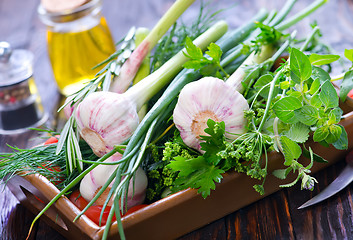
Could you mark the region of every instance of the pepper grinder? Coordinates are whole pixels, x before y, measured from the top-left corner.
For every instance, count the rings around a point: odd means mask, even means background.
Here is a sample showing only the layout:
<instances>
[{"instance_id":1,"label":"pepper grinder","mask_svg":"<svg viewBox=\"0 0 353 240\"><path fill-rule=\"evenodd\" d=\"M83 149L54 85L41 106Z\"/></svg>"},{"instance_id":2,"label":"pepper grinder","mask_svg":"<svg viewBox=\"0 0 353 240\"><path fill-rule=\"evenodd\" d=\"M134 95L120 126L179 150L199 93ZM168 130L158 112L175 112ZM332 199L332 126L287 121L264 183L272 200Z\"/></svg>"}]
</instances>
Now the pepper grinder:
<instances>
[{"instance_id":1,"label":"pepper grinder","mask_svg":"<svg viewBox=\"0 0 353 240\"><path fill-rule=\"evenodd\" d=\"M0 42L0 134L6 135L11 134L17 134L25 132L30 128L36 128L44 124L48 118L48 114L45 113L33 78L33 72L32 67L33 55L29 50L20 49L12 50L10 44L7 42Z\"/></svg>"}]
</instances>

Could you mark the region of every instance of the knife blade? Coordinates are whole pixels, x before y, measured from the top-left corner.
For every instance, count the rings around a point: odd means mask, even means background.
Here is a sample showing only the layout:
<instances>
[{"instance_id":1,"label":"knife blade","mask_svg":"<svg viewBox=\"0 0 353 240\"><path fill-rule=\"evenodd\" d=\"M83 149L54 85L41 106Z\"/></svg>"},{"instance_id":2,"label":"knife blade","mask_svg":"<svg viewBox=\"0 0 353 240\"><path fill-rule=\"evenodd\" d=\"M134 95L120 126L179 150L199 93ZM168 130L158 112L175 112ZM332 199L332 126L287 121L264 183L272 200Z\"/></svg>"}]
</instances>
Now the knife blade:
<instances>
[{"instance_id":1,"label":"knife blade","mask_svg":"<svg viewBox=\"0 0 353 240\"><path fill-rule=\"evenodd\" d=\"M313 205L327 199L332 196L334 195L343 189L353 181L353 167L351 164L347 164L347 165L337 178L322 191L314 197L299 207L298 208L298 209L302 209L309 206Z\"/></svg>"}]
</instances>

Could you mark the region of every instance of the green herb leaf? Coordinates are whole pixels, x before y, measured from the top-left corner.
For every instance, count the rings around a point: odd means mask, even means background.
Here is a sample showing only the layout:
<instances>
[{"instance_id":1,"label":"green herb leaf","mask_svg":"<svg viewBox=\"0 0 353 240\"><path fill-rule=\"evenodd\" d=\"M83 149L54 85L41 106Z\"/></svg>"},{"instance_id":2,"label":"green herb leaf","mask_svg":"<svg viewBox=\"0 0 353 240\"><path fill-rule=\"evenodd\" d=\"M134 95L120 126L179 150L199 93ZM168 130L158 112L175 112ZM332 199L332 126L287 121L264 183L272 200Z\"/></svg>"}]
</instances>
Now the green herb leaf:
<instances>
[{"instance_id":1,"label":"green herb leaf","mask_svg":"<svg viewBox=\"0 0 353 240\"><path fill-rule=\"evenodd\" d=\"M330 81L331 79L331 78L328 72L321 68L316 66L313 66L312 69L312 76L311 76L314 80L318 80L317 79L321 82L319 83L322 84L326 82L326 81Z\"/></svg>"},{"instance_id":2,"label":"green herb leaf","mask_svg":"<svg viewBox=\"0 0 353 240\"><path fill-rule=\"evenodd\" d=\"M315 142L319 142L324 141L329 134L330 132L327 126L323 126L319 128L314 132L313 139Z\"/></svg>"},{"instance_id":3,"label":"green herb leaf","mask_svg":"<svg viewBox=\"0 0 353 240\"><path fill-rule=\"evenodd\" d=\"M328 161L313 152L312 153L307 149L306 148L304 144L302 144L303 156L309 159L311 159L311 155L312 155L313 161L323 163L328 163Z\"/></svg>"},{"instance_id":4,"label":"green herb leaf","mask_svg":"<svg viewBox=\"0 0 353 240\"><path fill-rule=\"evenodd\" d=\"M285 123L295 123L298 121L295 115L294 111L302 107L302 103L296 98L291 96L287 96L279 100L274 104L273 109L278 118Z\"/></svg>"},{"instance_id":5,"label":"green herb leaf","mask_svg":"<svg viewBox=\"0 0 353 240\"><path fill-rule=\"evenodd\" d=\"M348 140L347 133L344 127L340 125L338 125L341 129L341 134L339 138L336 142L332 143L332 144L336 149L340 150L344 150L348 149Z\"/></svg>"},{"instance_id":6,"label":"green herb leaf","mask_svg":"<svg viewBox=\"0 0 353 240\"><path fill-rule=\"evenodd\" d=\"M186 159L182 157L176 157L174 162L173 160L167 165L175 171L179 171L178 176L174 182L174 185L172 189L173 192L188 188L189 187L196 189L198 189L198 193L200 193L204 199L205 198L210 195L211 190L215 190L215 182L219 183L221 181L224 171L215 166L210 164L205 160L203 156L199 156L199 157L191 159Z\"/></svg>"},{"instance_id":7,"label":"green herb leaf","mask_svg":"<svg viewBox=\"0 0 353 240\"><path fill-rule=\"evenodd\" d=\"M285 136L281 136L280 141L283 151L285 159L285 161L284 165L286 166L290 166L294 160L298 159L301 156L302 152L302 151L299 145L287 137Z\"/></svg>"},{"instance_id":8,"label":"green herb leaf","mask_svg":"<svg viewBox=\"0 0 353 240\"><path fill-rule=\"evenodd\" d=\"M341 57L338 55L327 54L325 55L321 55L314 53L309 56L309 59L312 65L324 65L329 64L338 60Z\"/></svg>"},{"instance_id":9,"label":"green herb leaf","mask_svg":"<svg viewBox=\"0 0 353 240\"><path fill-rule=\"evenodd\" d=\"M296 111L296 115L299 121L304 124L309 126L314 125L317 121L319 117L318 111L315 107L308 105L306 105Z\"/></svg>"},{"instance_id":10,"label":"green herb leaf","mask_svg":"<svg viewBox=\"0 0 353 240\"><path fill-rule=\"evenodd\" d=\"M268 97L270 87L269 83L273 80L273 76L270 74L267 74L263 75L255 82L254 87L255 90L260 91L261 89L261 92L259 92L259 95L265 99L269 98ZM274 95L278 94L275 91Z\"/></svg>"},{"instance_id":11,"label":"green herb leaf","mask_svg":"<svg viewBox=\"0 0 353 240\"><path fill-rule=\"evenodd\" d=\"M309 93L313 95L314 94L319 90L321 85L320 83L320 79L319 78L315 78L310 87Z\"/></svg>"},{"instance_id":12,"label":"green herb leaf","mask_svg":"<svg viewBox=\"0 0 353 240\"><path fill-rule=\"evenodd\" d=\"M285 169L278 169L273 171L272 174L276 177L280 179L285 179L289 173L292 169L293 168L289 167Z\"/></svg>"},{"instance_id":13,"label":"green herb leaf","mask_svg":"<svg viewBox=\"0 0 353 240\"><path fill-rule=\"evenodd\" d=\"M335 142L340 138L342 131L341 127L338 125L334 124L329 126L329 133L325 140L327 143L331 144Z\"/></svg>"},{"instance_id":14,"label":"green herb leaf","mask_svg":"<svg viewBox=\"0 0 353 240\"><path fill-rule=\"evenodd\" d=\"M339 102L339 98L336 91L334 87L330 81L327 81L322 85L320 94L319 95L322 102L326 108L331 108L338 107Z\"/></svg>"},{"instance_id":15,"label":"green herb leaf","mask_svg":"<svg viewBox=\"0 0 353 240\"><path fill-rule=\"evenodd\" d=\"M345 49L344 54L346 58L352 62L353 62L353 49Z\"/></svg>"},{"instance_id":16,"label":"green herb leaf","mask_svg":"<svg viewBox=\"0 0 353 240\"><path fill-rule=\"evenodd\" d=\"M292 124L288 132L283 133L290 139L298 143L303 143L307 141L309 137L309 133L310 131L309 127L299 122L295 124Z\"/></svg>"},{"instance_id":17,"label":"green herb leaf","mask_svg":"<svg viewBox=\"0 0 353 240\"><path fill-rule=\"evenodd\" d=\"M345 101L349 92L353 89L353 70L351 70L346 72L340 86L340 92L339 94L341 101ZM353 52L353 49L352 50Z\"/></svg>"},{"instance_id":18,"label":"green herb leaf","mask_svg":"<svg viewBox=\"0 0 353 240\"><path fill-rule=\"evenodd\" d=\"M311 75L312 71L312 67L308 57L298 49L292 48L290 55L290 68L291 70L290 75L292 80L297 83L300 83L308 79Z\"/></svg>"}]
</instances>

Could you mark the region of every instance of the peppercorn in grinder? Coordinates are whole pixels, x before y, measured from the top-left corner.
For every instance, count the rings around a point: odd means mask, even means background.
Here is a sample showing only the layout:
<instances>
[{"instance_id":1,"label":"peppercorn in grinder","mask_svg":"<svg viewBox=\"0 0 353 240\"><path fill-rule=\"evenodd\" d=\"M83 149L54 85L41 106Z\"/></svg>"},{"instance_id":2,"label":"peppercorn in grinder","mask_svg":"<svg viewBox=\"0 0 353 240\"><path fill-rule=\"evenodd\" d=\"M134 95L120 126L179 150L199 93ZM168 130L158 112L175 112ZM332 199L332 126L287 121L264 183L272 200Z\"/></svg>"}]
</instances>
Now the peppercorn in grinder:
<instances>
[{"instance_id":1,"label":"peppercorn in grinder","mask_svg":"<svg viewBox=\"0 0 353 240\"><path fill-rule=\"evenodd\" d=\"M46 122L48 115L44 112L36 86L32 75L33 73L32 66L33 54L29 51L21 49L12 50L10 44L6 42L0 42L0 134L16 134L24 132L28 130L28 128L34 128L38 127Z\"/></svg>"}]
</instances>

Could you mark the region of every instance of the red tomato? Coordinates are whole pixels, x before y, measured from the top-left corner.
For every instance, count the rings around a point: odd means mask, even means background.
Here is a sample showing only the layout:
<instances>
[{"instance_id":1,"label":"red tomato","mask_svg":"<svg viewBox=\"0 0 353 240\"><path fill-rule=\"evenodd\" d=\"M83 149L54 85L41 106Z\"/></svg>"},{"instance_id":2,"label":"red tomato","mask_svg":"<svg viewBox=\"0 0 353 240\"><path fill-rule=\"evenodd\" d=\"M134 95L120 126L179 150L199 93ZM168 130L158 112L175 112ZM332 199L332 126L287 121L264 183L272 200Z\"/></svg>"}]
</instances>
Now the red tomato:
<instances>
[{"instance_id":1,"label":"red tomato","mask_svg":"<svg viewBox=\"0 0 353 240\"><path fill-rule=\"evenodd\" d=\"M100 216L103 206L101 205L94 205L90 207L89 207L85 213L84 214L95 223L99 226L99 220ZM81 210L82 210L86 207L88 203L80 194L78 190L76 190L71 194L69 198L71 202L73 202L75 206ZM111 208L110 206L107 206L104 211L102 218L101 224L102 226L106 224L107 219ZM116 221L116 217L114 215L112 221Z\"/></svg>"},{"instance_id":2,"label":"red tomato","mask_svg":"<svg viewBox=\"0 0 353 240\"><path fill-rule=\"evenodd\" d=\"M147 204L142 204L134 206L129 209L128 210L123 216L129 215L130 214L134 212L147 206L149 205Z\"/></svg>"},{"instance_id":3,"label":"red tomato","mask_svg":"<svg viewBox=\"0 0 353 240\"><path fill-rule=\"evenodd\" d=\"M54 137L55 136L51 137L44 142L44 145L49 145L50 144L57 143L58 142L58 138L56 136Z\"/></svg>"},{"instance_id":4,"label":"red tomato","mask_svg":"<svg viewBox=\"0 0 353 240\"><path fill-rule=\"evenodd\" d=\"M40 165L42 166L37 168L44 168L52 172L61 172L61 168L58 166L52 165L54 166L52 166L44 163ZM48 179L50 180L55 184L57 185L58 184L62 183L64 179L61 178L56 181L52 181L52 179Z\"/></svg>"},{"instance_id":5,"label":"red tomato","mask_svg":"<svg viewBox=\"0 0 353 240\"><path fill-rule=\"evenodd\" d=\"M95 223L98 225L99 225L99 221L101 212L103 207L102 205L94 205L90 207L87 210L84 214L89 218ZM104 226L106 224L109 213L111 208L110 206L106 206L106 207L103 213L101 224L101 226ZM112 221L116 221L116 218L114 214Z\"/></svg>"},{"instance_id":6,"label":"red tomato","mask_svg":"<svg viewBox=\"0 0 353 240\"><path fill-rule=\"evenodd\" d=\"M81 196L79 191L77 190L75 191L71 194L69 198L71 202L73 202L76 207L81 210L83 210L88 204L88 202Z\"/></svg>"},{"instance_id":7,"label":"red tomato","mask_svg":"<svg viewBox=\"0 0 353 240\"><path fill-rule=\"evenodd\" d=\"M349 91L351 92L348 93L348 98L349 96L352 100L353 98L353 89Z\"/></svg>"}]
</instances>

